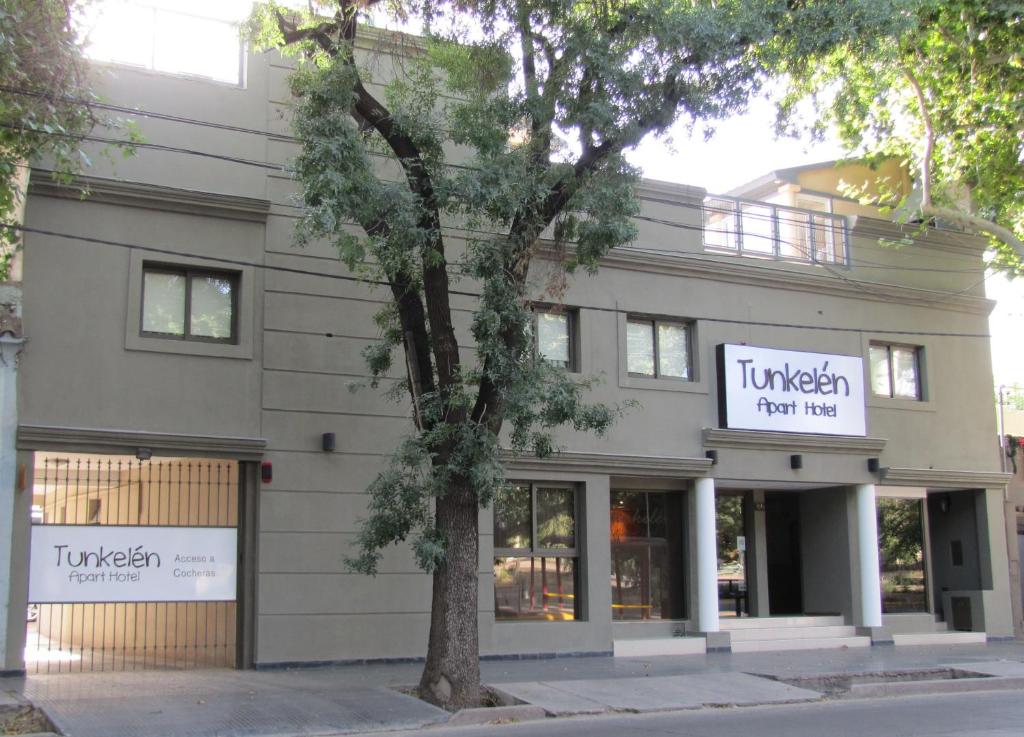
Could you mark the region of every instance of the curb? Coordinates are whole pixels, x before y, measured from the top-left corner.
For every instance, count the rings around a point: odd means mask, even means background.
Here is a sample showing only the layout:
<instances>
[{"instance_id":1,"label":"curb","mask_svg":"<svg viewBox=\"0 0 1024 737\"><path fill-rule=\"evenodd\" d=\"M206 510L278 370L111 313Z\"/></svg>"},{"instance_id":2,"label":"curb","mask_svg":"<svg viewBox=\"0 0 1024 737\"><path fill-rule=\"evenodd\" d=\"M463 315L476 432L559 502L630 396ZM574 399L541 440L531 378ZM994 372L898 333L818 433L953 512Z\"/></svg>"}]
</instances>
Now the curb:
<instances>
[{"instance_id":1,"label":"curb","mask_svg":"<svg viewBox=\"0 0 1024 737\"><path fill-rule=\"evenodd\" d=\"M1024 677L1017 676L993 677L961 678L926 681L916 681L864 684L854 684L842 698L852 699L920 695L1024 689Z\"/></svg>"},{"instance_id":2,"label":"curb","mask_svg":"<svg viewBox=\"0 0 1024 737\"><path fill-rule=\"evenodd\" d=\"M528 721L544 719L548 716L542 707L528 704L517 704L506 706L471 708L461 710L453 714L446 724L452 726L475 725L495 724Z\"/></svg>"}]
</instances>

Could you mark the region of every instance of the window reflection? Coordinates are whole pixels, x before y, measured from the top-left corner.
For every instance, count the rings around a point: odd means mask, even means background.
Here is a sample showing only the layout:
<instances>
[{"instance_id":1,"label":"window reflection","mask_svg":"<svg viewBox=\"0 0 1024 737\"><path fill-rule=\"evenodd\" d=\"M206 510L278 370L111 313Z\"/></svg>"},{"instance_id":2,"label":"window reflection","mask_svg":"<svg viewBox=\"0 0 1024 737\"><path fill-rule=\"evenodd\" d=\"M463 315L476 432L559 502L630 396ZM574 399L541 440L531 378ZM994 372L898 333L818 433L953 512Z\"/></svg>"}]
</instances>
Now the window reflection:
<instances>
[{"instance_id":1,"label":"window reflection","mask_svg":"<svg viewBox=\"0 0 1024 737\"><path fill-rule=\"evenodd\" d=\"M680 494L625 490L612 492L610 521L612 606L614 620L678 619L684 617L683 544L682 500Z\"/></svg>"}]
</instances>

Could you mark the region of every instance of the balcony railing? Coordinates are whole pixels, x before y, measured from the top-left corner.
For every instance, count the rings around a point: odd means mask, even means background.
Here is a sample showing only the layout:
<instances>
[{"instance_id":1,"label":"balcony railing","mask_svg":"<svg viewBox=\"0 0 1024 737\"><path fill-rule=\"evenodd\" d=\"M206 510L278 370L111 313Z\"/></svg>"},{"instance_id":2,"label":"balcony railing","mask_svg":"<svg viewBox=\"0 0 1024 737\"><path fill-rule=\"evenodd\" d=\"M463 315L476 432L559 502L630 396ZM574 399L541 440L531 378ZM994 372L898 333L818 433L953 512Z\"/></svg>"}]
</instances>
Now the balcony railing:
<instances>
[{"instance_id":1,"label":"balcony railing","mask_svg":"<svg viewBox=\"0 0 1024 737\"><path fill-rule=\"evenodd\" d=\"M703 236L705 249L752 257L771 258L802 263L848 265L849 261L848 235L845 216L722 196L707 196L703 204Z\"/></svg>"}]
</instances>

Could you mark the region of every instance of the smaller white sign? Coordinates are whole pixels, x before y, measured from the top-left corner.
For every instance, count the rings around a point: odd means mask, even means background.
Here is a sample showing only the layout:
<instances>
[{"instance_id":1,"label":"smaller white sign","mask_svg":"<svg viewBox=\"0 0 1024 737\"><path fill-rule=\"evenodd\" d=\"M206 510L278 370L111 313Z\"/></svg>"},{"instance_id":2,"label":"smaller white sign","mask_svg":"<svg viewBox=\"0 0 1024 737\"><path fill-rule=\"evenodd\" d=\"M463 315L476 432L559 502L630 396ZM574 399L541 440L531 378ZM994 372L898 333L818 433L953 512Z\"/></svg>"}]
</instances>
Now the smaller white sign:
<instances>
[{"instance_id":1,"label":"smaller white sign","mask_svg":"<svg viewBox=\"0 0 1024 737\"><path fill-rule=\"evenodd\" d=\"M866 435L863 363L861 357L773 349L743 345L723 344L718 346L720 420L723 427L734 429L861 436Z\"/></svg>"},{"instance_id":2,"label":"smaller white sign","mask_svg":"<svg viewBox=\"0 0 1024 737\"><path fill-rule=\"evenodd\" d=\"M232 601L236 599L237 529L216 527L163 527L84 525L32 525L29 600L34 603L111 602Z\"/></svg>"}]
</instances>

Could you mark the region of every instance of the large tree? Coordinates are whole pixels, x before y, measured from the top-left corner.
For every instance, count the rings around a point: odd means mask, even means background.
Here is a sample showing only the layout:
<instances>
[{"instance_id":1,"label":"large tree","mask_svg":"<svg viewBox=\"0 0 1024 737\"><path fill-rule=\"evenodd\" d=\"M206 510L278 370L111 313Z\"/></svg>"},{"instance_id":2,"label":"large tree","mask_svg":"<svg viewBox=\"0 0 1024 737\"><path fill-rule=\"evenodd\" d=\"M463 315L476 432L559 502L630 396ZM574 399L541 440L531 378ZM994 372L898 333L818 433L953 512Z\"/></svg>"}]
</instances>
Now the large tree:
<instances>
[{"instance_id":1,"label":"large tree","mask_svg":"<svg viewBox=\"0 0 1024 737\"><path fill-rule=\"evenodd\" d=\"M896 209L905 221L945 221L990 238L1001 267L1017 272L1024 257L1024 5L1017 0L916 0L908 5L903 33L894 34L865 50L841 46L820 57L808 57L791 66L793 85L783 111L791 114L799 101L810 96L817 102L818 129L833 125L853 155L870 159L895 158L906 163L916 180L914 193L901 198L888 197L884 181L880 202Z\"/></svg>"},{"instance_id":2,"label":"large tree","mask_svg":"<svg viewBox=\"0 0 1024 737\"><path fill-rule=\"evenodd\" d=\"M403 350L404 387L414 408L415 426L373 485L353 567L372 574L386 545L409 540L422 567L434 575L428 655L419 688L422 697L451 708L478 703L478 512L504 480L499 447L546 456L553 452L555 427L602 432L614 419L617 409L583 402L584 384L535 356L531 333L531 298L560 288L558 274L595 269L606 252L633 239L637 173L622 157L646 136L663 133L678 120L705 123L740 110L780 60L806 57L892 26L893 0L458 0L421 0L403 9L424 20L425 38L405 45L395 74L373 79L356 43L368 3L339 0L314 15L267 4L257 10L250 25L258 41L304 58L291 82L297 102L293 122L302 149L294 165L305 209L298 231L299 242L322 237L334 243L349 267L387 285L390 301L378 317L383 339L365 351L372 377L381 378L391 369L393 352ZM475 354L460 353L451 304L453 284L461 278L461 290L478 294L471 327ZM532 265L543 245L554 246L543 254L556 276L538 284Z\"/></svg>"}]
</instances>

